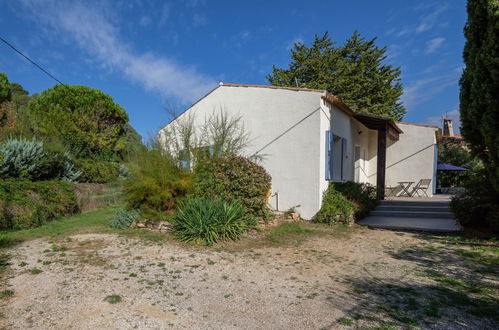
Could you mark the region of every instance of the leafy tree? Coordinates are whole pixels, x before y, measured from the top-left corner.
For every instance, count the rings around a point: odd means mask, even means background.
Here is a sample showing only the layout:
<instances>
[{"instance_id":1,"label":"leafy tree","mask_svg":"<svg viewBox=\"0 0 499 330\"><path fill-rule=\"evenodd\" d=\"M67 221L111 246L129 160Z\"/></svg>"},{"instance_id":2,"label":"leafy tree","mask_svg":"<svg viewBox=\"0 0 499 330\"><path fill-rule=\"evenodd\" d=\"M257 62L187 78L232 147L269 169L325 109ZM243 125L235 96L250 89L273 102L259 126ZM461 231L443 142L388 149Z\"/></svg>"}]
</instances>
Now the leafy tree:
<instances>
[{"instance_id":1,"label":"leafy tree","mask_svg":"<svg viewBox=\"0 0 499 330\"><path fill-rule=\"evenodd\" d=\"M462 132L471 149L472 154L482 160L484 168L473 171L465 185L466 191L462 194L454 197L451 206L457 218L463 226L476 228L494 234L499 234L499 87L499 0L469 0L467 8L468 20L464 30L466 41L463 54L464 62L466 66L460 81L461 90L460 97L460 109L462 125Z\"/></svg>"},{"instance_id":2,"label":"leafy tree","mask_svg":"<svg viewBox=\"0 0 499 330\"><path fill-rule=\"evenodd\" d=\"M10 100L11 92L10 84L6 74L2 72L0 72L0 104L2 103Z\"/></svg>"},{"instance_id":3,"label":"leafy tree","mask_svg":"<svg viewBox=\"0 0 499 330\"><path fill-rule=\"evenodd\" d=\"M367 41L356 30L351 37L341 47L336 47L327 32L321 37L316 36L310 48L301 43L296 43L291 51L291 62L288 69L281 69L273 66L273 72L266 77L270 83L276 86L297 86L306 88L323 89L327 90L338 96L355 111L364 112L387 117L400 121L405 113L405 108L399 99L403 92L403 88L400 82L400 68L385 64L387 47L380 48L375 44L376 38Z\"/></svg>"},{"instance_id":4,"label":"leafy tree","mask_svg":"<svg viewBox=\"0 0 499 330\"><path fill-rule=\"evenodd\" d=\"M467 8L468 20L464 30L466 41L463 56L466 67L461 78L460 109L462 125L461 131L471 148L472 153L482 160L491 185L496 195L496 202L499 191L499 0L469 0Z\"/></svg>"},{"instance_id":5,"label":"leafy tree","mask_svg":"<svg viewBox=\"0 0 499 330\"><path fill-rule=\"evenodd\" d=\"M36 99L29 103L28 110L31 122L31 127L35 136L51 141L59 141L77 158L94 159L110 161L118 160L127 147L126 134L128 116L124 109L113 101L112 97L97 89L84 86L77 86L57 85L42 92Z\"/></svg>"},{"instance_id":6,"label":"leafy tree","mask_svg":"<svg viewBox=\"0 0 499 330\"><path fill-rule=\"evenodd\" d=\"M438 148L439 152L438 157L439 163L446 163L472 170L478 169L482 167L481 161L475 157L461 146L457 144L447 143L440 143ZM469 172L465 171L439 171L438 178L442 187L462 187L469 176Z\"/></svg>"}]
</instances>

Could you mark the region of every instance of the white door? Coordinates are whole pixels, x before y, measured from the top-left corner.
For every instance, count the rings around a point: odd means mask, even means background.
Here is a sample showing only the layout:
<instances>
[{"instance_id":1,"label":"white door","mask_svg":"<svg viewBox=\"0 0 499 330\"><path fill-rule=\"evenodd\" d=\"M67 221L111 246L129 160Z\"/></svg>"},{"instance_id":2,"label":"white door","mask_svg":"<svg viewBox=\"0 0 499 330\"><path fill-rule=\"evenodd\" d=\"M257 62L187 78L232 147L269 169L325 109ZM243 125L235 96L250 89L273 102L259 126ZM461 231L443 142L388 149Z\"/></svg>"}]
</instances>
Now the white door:
<instances>
[{"instance_id":1,"label":"white door","mask_svg":"<svg viewBox=\"0 0 499 330\"><path fill-rule=\"evenodd\" d=\"M360 178L361 162L361 151L360 146L355 145L354 156L354 181L356 182L360 182Z\"/></svg>"}]
</instances>

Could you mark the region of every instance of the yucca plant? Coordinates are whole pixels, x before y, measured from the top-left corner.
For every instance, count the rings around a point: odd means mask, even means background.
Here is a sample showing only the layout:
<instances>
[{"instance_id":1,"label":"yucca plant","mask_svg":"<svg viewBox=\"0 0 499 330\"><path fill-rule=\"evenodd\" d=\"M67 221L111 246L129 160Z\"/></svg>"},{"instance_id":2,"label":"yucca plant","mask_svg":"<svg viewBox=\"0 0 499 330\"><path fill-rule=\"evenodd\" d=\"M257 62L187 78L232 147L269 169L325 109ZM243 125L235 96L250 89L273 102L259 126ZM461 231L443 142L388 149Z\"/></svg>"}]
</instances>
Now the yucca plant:
<instances>
[{"instance_id":1,"label":"yucca plant","mask_svg":"<svg viewBox=\"0 0 499 330\"><path fill-rule=\"evenodd\" d=\"M130 210L132 211L124 210L123 209L118 211L112 219L109 225L114 228L123 229L130 227L133 221L139 218L140 214L137 210Z\"/></svg>"},{"instance_id":2,"label":"yucca plant","mask_svg":"<svg viewBox=\"0 0 499 330\"><path fill-rule=\"evenodd\" d=\"M249 215L243 205L237 201L230 203L217 199L197 198L190 198L181 206L173 217L173 235L177 238L183 241L200 243L211 245L219 241L229 239L235 240L239 238L241 234L255 226L256 222L255 218Z\"/></svg>"}]
</instances>

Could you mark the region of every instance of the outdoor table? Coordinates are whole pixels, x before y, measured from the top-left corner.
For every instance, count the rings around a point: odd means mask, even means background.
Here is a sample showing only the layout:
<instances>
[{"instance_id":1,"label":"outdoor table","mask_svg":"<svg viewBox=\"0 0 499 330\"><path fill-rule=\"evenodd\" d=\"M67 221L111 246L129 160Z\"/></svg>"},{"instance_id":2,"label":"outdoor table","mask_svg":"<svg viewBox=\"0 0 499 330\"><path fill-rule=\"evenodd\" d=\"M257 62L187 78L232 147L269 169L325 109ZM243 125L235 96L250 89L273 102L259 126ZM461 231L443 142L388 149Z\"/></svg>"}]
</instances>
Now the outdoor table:
<instances>
[{"instance_id":1,"label":"outdoor table","mask_svg":"<svg viewBox=\"0 0 499 330\"><path fill-rule=\"evenodd\" d=\"M410 194L409 188L412 187L410 186L416 182L398 182L400 185L402 189L402 193L398 196L404 196L411 197L411 192Z\"/></svg>"}]
</instances>

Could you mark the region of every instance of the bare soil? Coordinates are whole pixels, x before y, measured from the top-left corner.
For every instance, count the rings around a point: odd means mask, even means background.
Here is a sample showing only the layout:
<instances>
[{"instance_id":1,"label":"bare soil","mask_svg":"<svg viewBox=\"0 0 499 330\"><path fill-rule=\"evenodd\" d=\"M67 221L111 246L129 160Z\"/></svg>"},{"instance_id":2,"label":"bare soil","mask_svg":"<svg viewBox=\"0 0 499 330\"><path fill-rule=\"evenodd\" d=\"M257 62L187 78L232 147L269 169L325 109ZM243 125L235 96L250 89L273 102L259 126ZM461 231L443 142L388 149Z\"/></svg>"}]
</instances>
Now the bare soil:
<instances>
[{"instance_id":1,"label":"bare soil","mask_svg":"<svg viewBox=\"0 0 499 330\"><path fill-rule=\"evenodd\" d=\"M354 329L362 328L393 329L411 327L441 329L492 329L497 325L490 315L478 315L471 306L454 301L448 292L439 293L438 288L443 284L430 275L437 270L442 275L486 283L488 288L498 288L496 273L476 274L481 264L456 254L464 249L424 235L360 228L338 236L333 230L307 235L288 244L273 246L263 238L246 238L239 242L216 247L189 246L170 241L159 244L116 235L102 234L76 235L64 240L52 242L42 239L27 241L12 248L6 288L13 291L13 295L0 300L2 316L0 328L13 329L126 329L130 328L147 329ZM471 300L496 295L497 291L478 297L466 293ZM448 289L460 292L454 285Z\"/></svg>"}]
</instances>

